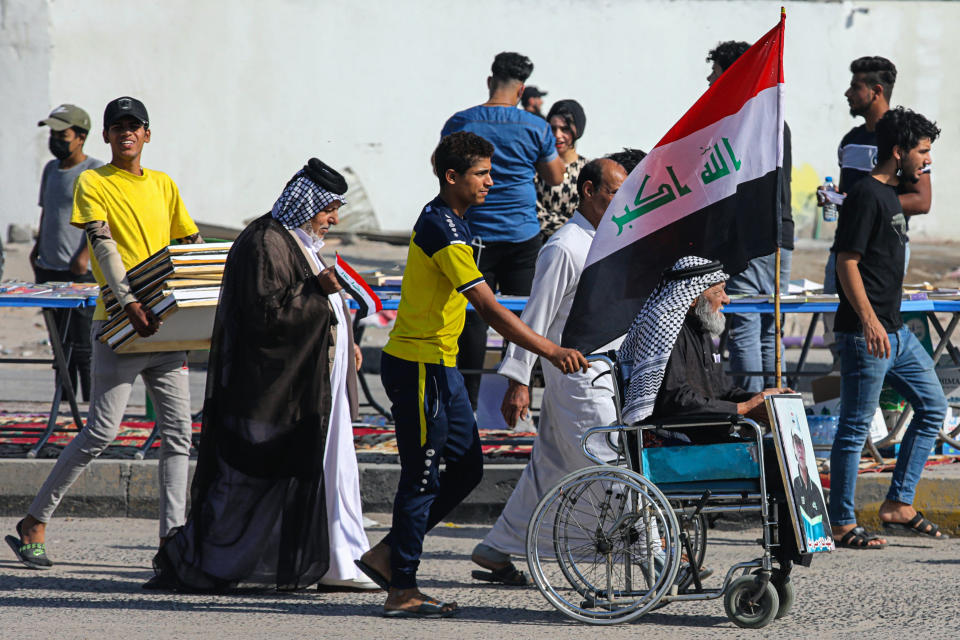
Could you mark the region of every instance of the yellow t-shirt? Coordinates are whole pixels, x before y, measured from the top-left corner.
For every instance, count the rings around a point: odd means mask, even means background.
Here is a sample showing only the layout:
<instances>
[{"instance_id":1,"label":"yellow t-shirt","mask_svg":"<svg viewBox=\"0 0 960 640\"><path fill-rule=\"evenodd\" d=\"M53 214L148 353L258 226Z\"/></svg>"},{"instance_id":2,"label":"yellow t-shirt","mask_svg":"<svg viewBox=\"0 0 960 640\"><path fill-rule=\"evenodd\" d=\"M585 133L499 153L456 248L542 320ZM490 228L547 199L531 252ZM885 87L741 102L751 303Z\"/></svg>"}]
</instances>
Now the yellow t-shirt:
<instances>
[{"instance_id":1,"label":"yellow t-shirt","mask_svg":"<svg viewBox=\"0 0 960 640\"><path fill-rule=\"evenodd\" d=\"M181 199L176 184L164 173L143 168L143 176L136 176L111 164L82 172L76 181L71 224L81 228L91 221L106 221L120 254L124 267L128 270L171 243L171 239L179 239L198 232L198 228L189 215ZM102 288L106 283L98 263L91 249L90 255L93 274ZM107 316L101 295L97 301L93 320L106 320Z\"/></svg>"},{"instance_id":2,"label":"yellow t-shirt","mask_svg":"<svg viewBox=\"0 0 960 640\"><path fill-rule=\"evenodd\" d=\"M438 197L426 206L418 218L409 244L408 255L401 288L401 296L394 328L383 351L393 356L406 360L455 367L458 349L457 342L464 325L467 300L461 293L484 281L475 263L471 246L472 237L463 219L458 216Z\"/></svg>"}]
</instances>

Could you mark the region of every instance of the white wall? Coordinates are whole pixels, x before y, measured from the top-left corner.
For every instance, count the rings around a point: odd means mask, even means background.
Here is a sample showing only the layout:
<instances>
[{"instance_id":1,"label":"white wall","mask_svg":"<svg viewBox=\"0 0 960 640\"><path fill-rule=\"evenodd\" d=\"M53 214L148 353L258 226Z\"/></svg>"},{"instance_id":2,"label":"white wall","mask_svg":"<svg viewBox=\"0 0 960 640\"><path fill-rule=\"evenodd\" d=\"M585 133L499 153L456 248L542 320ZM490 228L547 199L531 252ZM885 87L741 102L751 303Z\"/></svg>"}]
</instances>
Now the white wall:
<instances>
[{"instance_id":1,"label":"white wall","mask_svg":"<svg viewBox=\"0 0 960 640\"><path fill-rule=\"evenodd\" d=\"M12 222L23 223L36 223L40 219L37 204L40 174L43 166L50 157L47 147L48 130L38 128L35 124L50 113L49 81L51 44L47 3L34 0L0 0L0 225L0 233L5 242L7 225Z\"/></svg>"},{"instance_id":2,"label":"white wall","mask_svg":"<svg viewBox=\"0 0 960 640\"><path fill-rule=\"evenodd\" d=\"M296 0L210 2L194 0L122 2L115 0L0 0L0 181L0 224L36 221L36 188L46 154L46 131L34 124L59 102L74 102L88 109L98 129L106 101L126 93L141 98L150 110L153 139L144 152L144 164L170 173L179 184L189 210L198 221L235 225L268 209L289 176L313 154L336 166L352 166L367 188L383 229L407 229L436 188L428 160L444 120L457 110L483 101L490 62L497 51L514 49L530 56L537 66L530 82L550 91L547 101L573 96L586 108L587 126L579 151L593 157L626 146L651 147L706 88L706 52L722 39L755 40L778 21L780 2L718 1L489 0L485 2ZM960 6L951 2L787 2L786 70L788 119L794 134L794 164L822 176L836 173L835 149L841 136L854 124L842 95L849 81L848 62L861 55L884 55L895 61L900 73L893 99L939 121L944 135L935 147L934 214L912 226L913 233L960 238L951 205L960 198L958 134L960 130L960 85L951 81L960 67ZM110 149L94 134L86 151L106 161Z\"/></svg>"}]
</instances>

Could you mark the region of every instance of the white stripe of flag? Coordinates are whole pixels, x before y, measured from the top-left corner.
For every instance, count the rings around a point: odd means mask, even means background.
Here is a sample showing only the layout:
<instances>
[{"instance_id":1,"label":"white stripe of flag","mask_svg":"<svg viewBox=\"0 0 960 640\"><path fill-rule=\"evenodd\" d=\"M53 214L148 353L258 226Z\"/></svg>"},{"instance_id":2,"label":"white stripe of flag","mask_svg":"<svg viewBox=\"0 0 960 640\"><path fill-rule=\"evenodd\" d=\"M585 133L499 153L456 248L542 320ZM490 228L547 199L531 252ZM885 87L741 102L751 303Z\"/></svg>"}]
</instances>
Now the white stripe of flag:
<instances>
[{"instance_id":1,"label":"white stripe of flag","mask_svg":"<svg viewBox=\"0 0 960 640\"><path fill-rule=\"evenodd\" d=\"M335 272L339 282L346 292L357 302L359 309L356 315L357 320L382 310L382 302L372 289L363 279L338 253L336 257Z\"/></svg>"}]
</instances>

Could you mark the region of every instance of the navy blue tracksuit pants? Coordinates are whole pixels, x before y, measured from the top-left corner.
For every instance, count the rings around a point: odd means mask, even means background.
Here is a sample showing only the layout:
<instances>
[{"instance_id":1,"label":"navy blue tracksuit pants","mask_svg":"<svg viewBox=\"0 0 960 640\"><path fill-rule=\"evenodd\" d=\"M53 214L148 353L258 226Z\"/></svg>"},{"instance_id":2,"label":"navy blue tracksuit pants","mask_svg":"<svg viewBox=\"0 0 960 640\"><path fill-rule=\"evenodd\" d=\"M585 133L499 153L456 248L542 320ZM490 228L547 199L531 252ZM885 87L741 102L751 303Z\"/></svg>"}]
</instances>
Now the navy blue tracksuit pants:
<instances>
[{"instance_id":1,"label":"navy blue tracksuit pants","mask_svg":"<svg viewBox=\"0 0 960 640\"><path fill-rule=\"evenodd\" d=\"M381 362L381 380L391 403L401 466L401 473L394 504L392 528L385 541L391 548L391 586L399 589L416 588L416 576L425 535L473 490L482 478L483 463L478 430L463 378L456 368L403 360L383 352ZM440 473L439 466L442 458L446 469Z\"/></svg>"}]
</instances>

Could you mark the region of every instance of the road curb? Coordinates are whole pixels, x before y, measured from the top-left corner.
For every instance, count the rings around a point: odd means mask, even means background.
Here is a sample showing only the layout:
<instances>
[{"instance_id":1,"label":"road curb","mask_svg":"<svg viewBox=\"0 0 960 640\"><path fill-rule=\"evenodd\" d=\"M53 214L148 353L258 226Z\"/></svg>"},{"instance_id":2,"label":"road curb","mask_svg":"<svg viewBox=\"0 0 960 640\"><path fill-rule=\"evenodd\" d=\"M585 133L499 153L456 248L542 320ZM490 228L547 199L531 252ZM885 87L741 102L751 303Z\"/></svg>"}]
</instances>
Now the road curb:
<instances>
[{"instance_id":1,"label":"road curb","mask_svg":"<svg viewBox=\"0 0 960 640\"><path fill-rule=\"evenodd\" d=\"M960 535L960 464L950 464L926 469L918 484L913 504L916 509L921 512L930 520L939 525L942 531L953 536ZM883 532L877 512L886 497L890 482L890 473L881 474L862 474L858 476L856 495L856 513L858 523L871 531Z\"/></svg>"},{"instance_id":2,"label":"road curb","mask_svg":"<svg viewBox=\"0 0 960 640\"><path fill-rule=\"evenodd\" d=\"M64 497L56 512L58 516L97 517L156 517L159 502L158 483L158 464L156 460L95 460L82 474ZM523 464L495 464L487 466L482 482L449 517L459 522L476 523L492 523L501 511L523 470ZM55 464L56 459L0 459L0 516L14 516L23 515ZM385 463L361 463L359 467L363 507L366 512L392 513L393 499L399 478L400 465ZM189 475L191 481L195 468L195 461L191 459Z\"/></svg>"},{"instance_id":3,"label":"road curb","mask_svg":"<svg viewBox=\"0 0 960 640\"><path fill-rule=\"evenodd\" d=\"M156 517L158 505L157 460L96 460L84 471L64 498L57 512L57 516L108 517ZM952 535L960 535L960 463L927 468L918 486L915 506ZM524 464L492 464L486 466L483 481L447 519L467 523L492 523L503 508L524 468ZM0 459L0 516L18 516L24 513L55 463L54 459ZM390 513L400 471L399 464L381 463L360 463L361 493L365 512ZM869 529L880 530L876 514L889 486L890 474L863 474L858 477L856 500L858 521ZM746 519L741 526L755 526L753 519ZM191 479L196 462L191 461L190 474Z\"/></svg>"}]
</instances>

